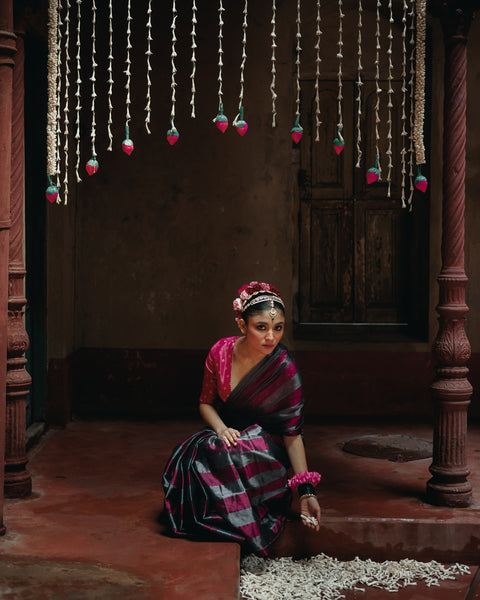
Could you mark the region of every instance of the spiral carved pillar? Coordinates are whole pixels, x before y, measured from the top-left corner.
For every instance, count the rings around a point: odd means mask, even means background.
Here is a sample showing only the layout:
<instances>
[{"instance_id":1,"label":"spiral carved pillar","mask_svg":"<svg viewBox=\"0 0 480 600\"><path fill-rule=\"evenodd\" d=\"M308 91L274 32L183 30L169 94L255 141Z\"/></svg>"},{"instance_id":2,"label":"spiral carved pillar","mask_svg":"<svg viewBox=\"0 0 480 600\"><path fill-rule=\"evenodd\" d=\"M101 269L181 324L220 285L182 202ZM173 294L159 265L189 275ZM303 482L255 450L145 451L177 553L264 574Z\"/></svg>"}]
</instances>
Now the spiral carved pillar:
<instances>
[{"instance_id":1,"label":"spiral carved pillar","mask_svg":"<svg viewBox=\"0 0 480 600\"><path fill-rule=\"evenodd\" d=\"M465 330L465 320L468 309L465 300L465 290L467 282L464 266L465 155L466 113L467 35L473 13L472 2L443 2L440 9L440 16L443 28L445 49L444 146L443 199L442 220L442 268L438 278L439 288L439 329L432 351L436 360L436 377L431 387L435 413L434 419L433 460L430 469L432 477L427 484L427 497L430 503L443 506L465 507L472 503L472 488L467 478L469 471L466 461L467 415L472 389L467 377L468 371L466 364L472 352Z\"/></svg>"},{"instance_id":2,"label":"spiral carved pillar","mask_svg":"<svg viewBox=\"0 0 480 600\"><path fill-rule=\"evenodd\" d=\"M0 465L3 465L5 448L5 405L6 383L7 329L8 294L9 237L10 221L10 197L12 102L12 84L14 57L16 48L13 30L13 0L1 0L0 5L0 148L0 292ZM6 532L3 522L4 471L1 467L0 472L0 535Z\"/></svg>"},{"instance_id":3,"label":"spiral carved pillar","mask_svg":"<svg viewBox=\"0 0 480 600\"><path fill-rule=\"evenodd\" d=\"M6 433L5 456L5 478L4 482L5 496L11 498L28 496L32 489L32 480L26 468L27 461L26 448L26 399L29 392L31 378L25 367L27 361L25 355L29 342L23 320L26 301L24 294L24 279L26 273L23 260L24 228L23 209L24 201L24 33L16 26L17 42L17 50L13 75L12 126L12 156L10 196L11 216L11 224L9 244L9 273L7 370L6 385Z\"/></svg>"}]
</instances>

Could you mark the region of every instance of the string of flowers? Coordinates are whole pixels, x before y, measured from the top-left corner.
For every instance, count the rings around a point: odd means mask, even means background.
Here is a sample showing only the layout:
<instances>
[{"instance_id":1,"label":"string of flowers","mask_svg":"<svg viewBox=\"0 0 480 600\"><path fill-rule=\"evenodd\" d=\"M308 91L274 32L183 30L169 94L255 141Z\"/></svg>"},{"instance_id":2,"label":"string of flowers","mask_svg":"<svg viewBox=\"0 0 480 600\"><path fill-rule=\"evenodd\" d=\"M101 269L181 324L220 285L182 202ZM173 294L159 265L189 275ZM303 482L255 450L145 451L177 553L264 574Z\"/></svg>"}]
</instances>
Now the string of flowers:
<instances>
[{"instance_id":1,"label":"string of flowers","mask_svg":"<svg viewBox=\"0 0 480 600\"><path fill-rule=\"evenodd\" d=\"M192 71L190 76L191 82L191 99L190 104L192 108L191 111L191 117L195 119L195 95L196 91L195 86L196 62L195 49L197 48L196 41L196 28L197 20L196 15L197 9L196 5L195 0L192 0L192 23L191 40L191 44L192 56L191 54Z\"/></svg>"},{"instance_id":2,"label":"string of flowers","mask_svg":"<svg viewBox=\"0 0 480 600\"><path fill-rule=\"evenodd\" d=\"M388 98L387 109L388 113L387 128L388 126L387 139L387 149L386 154L388 159L387 172L387 197L391 198L391 185L393 164L392 159L392 110L393 106L392 99L393 90L392 85L393 76L392 49L393 38L392 25L394 23L393 14L392 0L389 0L388 4L389 12L389 29L388 38L389 42L387 51L388 61L388 91L387 89Z\"/></svg>"},{"instance_id":3,"label":"string of flowers","mask_svg":"<svg viewBox=\"0 0 480 600\"><path fill-rule=\"evenodd\" d=\"M52 176L57 175L57 156L58 152L56 132L58 98L57 90L58 67L57 54L59 45L58 42L58 6L56 0L50 0L48 7L48 46L47 69L47 84L48 104L46 138L47 136L47 178L49 184L45 193L47 199L50 203L59 202L59 193L57 185L52 184Z\"/></svg>"},{"instance_id":4,"label":"string of flowers","mask_svg":"<svg viewBox=\"0 0 480 600\"><path fill-rule=\"evenodd\" d=\"M317 142L320 140L319 133L321 122L320 100L319 93L320 67L321 61L320 49L322 32L321 29L321 0L317 0L316 25L315 63L316 67L315 78L315 140Z\"/></svg>"},{"instance_id":5,"label":"string of flowers","mask_svg":"<svg viewBox=\"0 0 480 600\"><path fill-rule=\"evenodd\" d=\"M303 129L300 124L300 95L301 91L300 80L300 69L301 61L300 57L302 48L301 47L301 0L297 0L297 13L296 22L297 26L296 37L296 62L295 60L296 68L296 107L294 128L293 126L290 133L291 137L295 143L299 142L303 134Z\"/></svg>"},{"instance_id":6,"label":"string of flowers","mask_svg":"<svg viewBox=\"0 0 480 600\"><path fill-rule=\"evenodd\" d=\"M361 168L362 151L361 147L362 137L361 130L362 108L362 85L363 87L362 74L363 69L362 62L362 29L363 25L362 20L362 15L363 11L362 0L358 0L358 27L357 50L357 55L358 59L357 66L357 95L356 99L357 105L356 136L356 147L357 157L356 168Z\"/></svg>"},{"instance_id":7,"label":"string of flowers","mask_svg":"<svg viewBox=\"0 0 480 600\"><path fill-rule=\"evenodd\" d=\"M228 128L228 120L223 111L223 91L222 87L223 83L223 77L222 73L223 63L223 48L222 44L223 38L223 27L224 23L223 18L223 13L225 10L223 6L222 0L219 0L218 17L218 75L217 79L218 83L218 89L219 111L217 115L213 120L217 128L223 133Z\"/></svg>"},{"instance_id":8,"label":"string of flowers","mask_svg":"<svg viewBox=\"0 0 480 600\"><path fill-rule=\"evenodd\" d=\"M410 11L409 15L410 19L410 42L410 77L409 81L410 97L410 114L409 119L410 133L409 137L410 141L409 146L409 196L407 202L410 212L412 209L412 204L414 189L414 144L413 137L414 115L414 93L415 71L415 0L410 0Z\"/></svg>"},{"instance_id":9,"label":"string of flowers","mask_svg":"<svg viewBox=\"0 0 480 600\"><path fill-rule=\"evenodd\" d=\"M379 85L380 75L380 52L381 48L380 41L380 16L381 0L377 0L376 11L376 31L375 35L376 45L375 70L375 82L376 88L375 92L376 96L375 110L375 140L376 162L376 167L378 170L378 178L381 178L380 151L379 153L379 134L380 112L380 96L381 90Z\"/></svg>"},{"instance_id":10,"label":"string of flowers","mask_svg":"<svg viewBox=\"0 0 480 600\"><path fill-rule=\"evenodd\" d=\"M122 149L128 156L132 153L134 149L133 141L130 138L129 129L131 118L130 110L131 100L131 64L130 51L132 50L131 37L131 23L132 19L131 8L131 0L128 0L127 7L127 17L126 40L126 58L125 63L126 67L124 71L126 78L125 88L126 92L126 103L125 126L125 138L122 143Z\"/></svg>"},{"instance_id":11,"label":"string of flowers","mask_svg":"<svg viewBox=\"0 0 480 600\"><path fill-rule=\"evenodd\" d=\"M77 50L76 55L76 90L75 94L76 98L76 105L75 109L76 113L76 130L75 134L76 146L76 165L75 169L76 173L76 179L77 183L81 182L80 171L79 173L80 163L80 124L81 102L81 38L81 6L82 0L76 0L77 6L77 25L76 32L77 30L76 47Z\"/></svg>"},{"instance_id":12,"label":"string of flowers","mask_svg":"<svg viewBox=\"0 0 480 600\"><path fill-rule=\"evenodd\" d=\"M401 75L402 81L402 104L401 121L402 125L401 134L402 141L401 158L401 194L402 208L406 208L405 198L406 168L406 156L407 152L406 145L406 138L407 134L406 127L406 109L407 87L406 80L407 58L406 46L407 28L407 15L408 7L407 0L403 0L402 29L402 71Z\"/></svg>"},{"instance_id":13,"label":"string of flowers","mask_svg":"<svg viewBox=\"0 0 480 600\"><path fill-rule=\"evenodd\" d=\"M176 95L175 91L176 87L176 71L175 59L177 55L176 50L176 22L177 16L176 1L172 0L172 17L171 30L172 34L171 55L171 103L170 124L170 128L167 132L167 140L171 146L178 141L179 135L178 131L175 126L174 120L175 116L175 111Z\"/></svg>"},{"instance_id":14,"label":"string of flowers","mask_svg":"<svg viewBox=\"0 0 480 600\"><path fill-rule=\"evenodd\" d=\"M425 107L425 47L426 25L426 0L416 0L416 41L415 48L416 52L415 77L415 112L413 136L414 140L416 160L417 165L425 163L425 152L423 136L424 115Z\"/></svg>"},{"instance_id":15,"label":"string of flowers","mask_svg":"<svg viewBox=\"0 0 480 600\"><path fill-rule=\"evenodd\" d=\"M56 90L55 113L55 119L56 123L55 127L56 137L55 148L56 146L55 154L56 164L55 171L57 182L57 187L59 184L60 170L60 162L61 162L59 149L61 144L61 100L62 78L61 74L62 70L62 27L61 12L63 8L61 0L58 0L57 5L57 73ZM57 203L61 202L59 198L57 198Z\"/></svg>"},{"instance_id":16,"label":"string of flowers","mask_svg":"<svg viewBox=\"0 0 480 600\"><path fill-rule=\"evenodd\" d=\"M48 24L49 28L48 43L47 73L48 95L47 128L47 173L50 175L56 175L56 155L57 151L56 140L56 129L57 81L58 72L57 53L58 41L57 43L58 27L58 23L57 4L56 0L50 0L48 8Z\"/></svg>"},{"instance_id":17,"label":"string of flowers","mask_svg":"<svg viewBox=\"0 0 480 600\"><path fill-rule=\"evenodd\" d=\"M64 166L65 170L64 175L64 189L63 194L64 204L67 205L68 201L68 178L69 156L69 101L70 79L70 39L70 11L71 7L70 0L66 0L65 33L65 68L64 75L65 79L64 90L64 107L63 111L64 117L64 144L63 148L64 152Z\"/></svg>"},{"instance_id":18,"label":"string of flowers","mask_svg":"<svg viewBox=\"0 0 480 600\"><path fill-rule=\"evenodd\" d=\"M95 59L96 53L96 20L97 8L94 0L92 2L92 32L91 36L92 42L92 48L91 52L92 58L92 74L89 80L92 82L91 93L91 112L92 116L91 129L91 148L92 158L87 162L86 169L88 174L91 175L97 172L98 168L98 163L96 157L95 143L96 141L96 96L97 98L95 82L96 84L96 67L98 66Z\"/></svg>"},{"instance_id":19,"label":"string of flowers","mask_svg":"<svg viewBox=\"0 0 480 600\"><path fill-rule=\"evenodd\" d=\"M271 71L272 77L270 86L272 101L272 127L276 127L276 101L277 95L275 90L276 82L276 13L276 1L272 0L272 14L271 23L272 27L271 36L271 45L272 49L271 64Z\"/></svg>"},{"instance_id":20,"label":"string of flowers","mask_svg":"<svg viewBox=\"0 0 480 600\"><path fill-rule=\"evenodd\" d=\"M152 66L150 62L150 58L152 55L152 0L148 0L147 15L147 50L145 53L147 57L147 103L145 107L145 112L147 113L145 116L145 128L148 134L152 133L150 130L150 121L152 113L152 109L151 105L152 97L151 93L152 87L152 81L150 78L150 74L152 71Z\"/></svg>"},{"instance_id":21,"label":"string of flowers","mask_svg":"<svg viewBox=\"0 0 480 600\"><path fill-rule=\"evenodd\" d=\"M343 107L342 109L343 101L343 75L342 71L343 53L343 19L345 15L343 12L343 4L342 0L338 0L339 20L339 24L338 33L339 35L337 44L338 46L337 56L338 60L338 71L337 75L338 83L338 92L337 101L338 105L337 112L338 112L337 135L333 142L336 153L340 154L344 147L344 139L342 135L343 127Z\"/></svg>"},{"instance_id":22,"label":"string of flowers","mask_svg":"<svg viewBox=\"0 0 480 600\"><path fill-rule=\"evenodd\" d=\"M146 99L146 104L145 109L146 113L145 122L145 127L148 134L151 134L150 126L151 116L151 79L150 74L152 70L151 63L152 49L151 51L152 33L152 7L151 0L148 0L146 30L147 28L147 35L146 66L146 80L147 84Z\"/></svg>"},{"instance_id":23,"label":"string of flowers","mask_svg":"<svg viewBox=\"0 0 480 600\"><path fill-rule=\"evenodd\" d=\"M108 65L107 69L108 75L108 82L109 86L107 94L108 100L108 110L107 129L109 140L109 144L107 148L108 151L112 151L113 147L113 136L111 128L112 122L113 106L112 102L113 86L114 81L113 80L113 7L112 0L109 0L109 46Z\"/></svg>"},{"instance_id":24,"label":"string of flowers","mask_svg":"<svg viewBox=\"0 0 480 600\"><path fill-rule=\"evenodd\" d=\"M247 19L248 15L248 0L245 0L243 14L244 16L242 26L243 35L242 40L242 58L240 68L240 82L239 105L239 112L234 119L233 124L236 128L238 133L242 136L248 131L248 125L244 118L243 96L244 92L244 74L247 55L246 54L247 31L248 23Z\"/></svg>"},{"instance_id":25,"label":"string of flowers","mask_svg":"<svg viewBox=\"0 0 480 600\"><path fill-rule=\"evenodd\" d=\"M414 182L415 188L423 192L426 191L428 184L427 178L421 174L421 165L425 164L424 129L425 99L425 48L426 26L426 0L416 0L416 64L415 97L414 142L417 168L417 175Z\"/></svg>"}]
</instances>

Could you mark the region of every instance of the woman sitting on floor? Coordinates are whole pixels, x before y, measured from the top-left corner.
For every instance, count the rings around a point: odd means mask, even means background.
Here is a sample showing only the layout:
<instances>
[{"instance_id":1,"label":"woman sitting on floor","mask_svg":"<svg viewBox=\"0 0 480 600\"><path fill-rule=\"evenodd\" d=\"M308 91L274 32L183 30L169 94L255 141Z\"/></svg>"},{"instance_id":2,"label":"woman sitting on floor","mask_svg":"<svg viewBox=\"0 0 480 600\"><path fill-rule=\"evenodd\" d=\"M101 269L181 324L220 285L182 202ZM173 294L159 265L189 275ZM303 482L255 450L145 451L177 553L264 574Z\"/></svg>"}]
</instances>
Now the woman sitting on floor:
<instances>
[{"instance_id":1,"label":"woman sitting on floor","mask_svg":"<svg viewBox=\"0 0 480 600\"><path fill-rule=\"evenodd\" d=\"M314 490L320 479L320 474L308 471L302 435L303 415L303 398L300 375L289 352L281 342L285 324L285 308L279 293L271 284L252 282L239 290L240 297L234 301L236 320L242 335L220 339L211 349L206 360L200 404L200 413L207 426L175 448L164 472L165 507L170 528L175 535L199 539L217 539L240 542L246 551L253 551L261 556L267 556L270 547L282 531L291 499L291 490L296 488L300 497L301 518L305 526L319 531L320 509ZM295 475L287 480L287 470L291 467Z\"/></svg>"}]
</instances>

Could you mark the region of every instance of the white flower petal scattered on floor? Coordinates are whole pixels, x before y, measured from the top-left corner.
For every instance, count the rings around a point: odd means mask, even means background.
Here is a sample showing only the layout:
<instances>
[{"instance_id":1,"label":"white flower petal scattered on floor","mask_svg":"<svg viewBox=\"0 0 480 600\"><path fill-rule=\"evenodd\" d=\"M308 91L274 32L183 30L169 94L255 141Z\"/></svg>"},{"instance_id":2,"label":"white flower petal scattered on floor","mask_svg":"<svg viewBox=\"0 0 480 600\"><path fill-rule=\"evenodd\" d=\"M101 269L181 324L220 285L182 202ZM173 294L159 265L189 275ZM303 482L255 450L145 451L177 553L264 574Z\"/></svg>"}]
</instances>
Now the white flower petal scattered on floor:
<instances>
[{"instance_id":1,"label":"white flower petal scattered on floor","mask_svg":"<svg viewBox=\"0 0 480 600\"><path fill-rule=\"evenodd\" d=\"M453 580L459 575L471 573L467 565L457 564L445 566L435 561L426 563L410 559L405 559L398 561L385 561L381 563L357 558L351 561L343 561L321 554L307 559L295 560L290 557L266 559L251 555L244 558L241 565L240 588L242 600L293 600L297 599L308 600L320 599L325 600L338 600L345 597L341 590L358 590L365 591L365 586L380 588L390 592L395 592L408 585L416 585L418 581L424 581L427 586L439 586L442 580Z\"/></svg>"}]
</instances>

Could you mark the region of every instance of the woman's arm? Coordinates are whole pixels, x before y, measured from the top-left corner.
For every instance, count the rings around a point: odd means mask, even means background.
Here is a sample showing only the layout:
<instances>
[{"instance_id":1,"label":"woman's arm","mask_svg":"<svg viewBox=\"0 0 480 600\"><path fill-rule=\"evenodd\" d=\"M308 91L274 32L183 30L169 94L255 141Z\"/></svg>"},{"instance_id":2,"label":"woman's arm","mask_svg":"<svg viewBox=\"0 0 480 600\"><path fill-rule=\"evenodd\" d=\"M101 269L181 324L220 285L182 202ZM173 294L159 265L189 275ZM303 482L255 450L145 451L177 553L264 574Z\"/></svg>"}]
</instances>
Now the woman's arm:
<instances>
[{"instance_id":1,"label":"woman's arm","mask_svg":"<svg viewBox=\"0 0 480 600\"><path fill-rule=\"evenodd\" d=\"M227 427L212 404L200 403L199 410L202 418L208 426L210 426L225 443L229 448L231 444L235 446L237 445L237 439L240 435L239 431L235 429Z\"/></svg>"},{"instance_id":2,"label":"woman's arm","mask_svg":"<svg viewBox=\"0 0 480 600\"><path fill-rule=\"evenodd\" d=\"M283 436L283 438L292 468L295 474L308 471L305 449L302 437L299 435L295 436ZM320 513L321 513L317 498L313 496L301 498L300 503L301 514L306 517L313 517L317 520L317 525L303 521L305 525L319 531Z\"/></svg>"}]
</instances>

